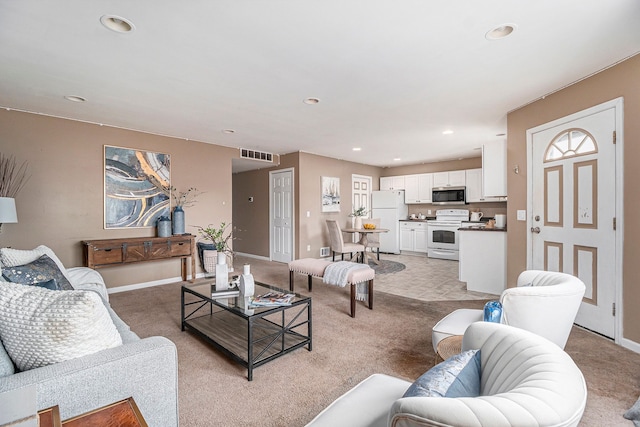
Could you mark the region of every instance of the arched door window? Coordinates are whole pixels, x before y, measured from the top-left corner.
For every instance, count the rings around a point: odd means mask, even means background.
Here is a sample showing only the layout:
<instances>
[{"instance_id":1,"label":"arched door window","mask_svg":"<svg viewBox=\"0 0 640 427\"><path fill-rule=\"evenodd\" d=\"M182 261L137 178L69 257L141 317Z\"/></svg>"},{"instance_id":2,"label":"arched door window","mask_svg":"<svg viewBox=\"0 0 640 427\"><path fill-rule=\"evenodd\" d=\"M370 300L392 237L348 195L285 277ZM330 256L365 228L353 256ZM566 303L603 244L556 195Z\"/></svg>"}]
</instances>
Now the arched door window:
<instances>
[{"instance_id":1,"label":"arched door window","mask_svg":"<svg viewBox=\"0 0 640 427\"><path fill-rule=\"evenodd\" d=\"M548 162L596 153L598 152L596 141L588 132L582 129L575 128L566 130L562 132L552 140L547 149L544 156L544 162Z\"/></svg>"}]
</instances>

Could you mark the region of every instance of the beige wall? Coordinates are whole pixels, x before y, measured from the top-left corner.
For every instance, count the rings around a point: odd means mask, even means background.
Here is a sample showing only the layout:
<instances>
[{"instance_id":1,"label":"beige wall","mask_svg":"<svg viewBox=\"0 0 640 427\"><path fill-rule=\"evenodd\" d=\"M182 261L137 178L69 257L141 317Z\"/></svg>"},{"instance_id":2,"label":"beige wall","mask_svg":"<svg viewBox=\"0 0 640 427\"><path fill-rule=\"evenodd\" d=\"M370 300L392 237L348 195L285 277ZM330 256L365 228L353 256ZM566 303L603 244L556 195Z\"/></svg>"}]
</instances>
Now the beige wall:
<instances>
[{"instance_id":1,"label":"beige wall","mask_svg":"<svg viewBox=\"0 0 640 427\"><path fill-rule=\"evenodd\" d=\"M508 218L515 218L517 209L527 209L527 175L526 130L619 97L624 96L624 207L623 304L623 336L635 342L640 342L640 312L635 308L640 300L640 288L637 284L637 279L640 275L640 247L637 243L640 236L640 223L634 220L634 215L640 208L636 186L640 179L640 169L637 165L640 155L640 121L640 86L637 81L640 74L640 56L636 56L624 62L513 112L508 115ZM508 282L514 284L518 274L526 268L526 245L527 235L526 222L510 221L508 235ZM520 173L516 174L512 171L515 165L519 165Z\"/></svg>"},{"instance_id":2,"label":"beige wall","mask_svg":"<svg viewBox=\"0 0 640 427\"><path fill-rule=\"evenodd\" d=\"M230 182L232 157L237 157L237 150L206 144L31 114L0 110L0 152L6 155L14 155L19 162L25 160L29 162L30 181L16 198L19 223L3 225L0 237L0 246L29 249L41 244L51 247L67 267L82 265L82 240L108 238L154 236L156 230L151 228L105 230L103 212L103 145L112 145L143 149L171 154L171 168L172 184L180 191L193 186L204 192L194 207L186 208L187 232L196 233L194 226L231 220L232 195ZM169 260L142 264L100 269L109 287L159 280L180 276L180 260Z\"/></svg>"}]
</instances>

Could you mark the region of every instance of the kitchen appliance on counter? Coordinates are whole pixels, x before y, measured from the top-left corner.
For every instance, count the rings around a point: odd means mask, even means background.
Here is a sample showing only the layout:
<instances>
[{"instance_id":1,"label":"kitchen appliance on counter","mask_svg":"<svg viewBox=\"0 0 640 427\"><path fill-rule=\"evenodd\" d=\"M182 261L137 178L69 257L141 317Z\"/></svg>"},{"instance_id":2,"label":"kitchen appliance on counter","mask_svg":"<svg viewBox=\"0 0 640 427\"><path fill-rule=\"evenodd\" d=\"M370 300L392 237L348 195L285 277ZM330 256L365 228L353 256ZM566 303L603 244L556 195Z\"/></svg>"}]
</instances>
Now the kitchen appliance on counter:
<instances>
[{"instance_id":1,"label":"kitchen appliance on counter","mask_svg":"<svg viewBox=\"0 0 640 427\"><path fill-rule=\"evenodd\" d=\"M459 232L458 230L461 226L463 221L469 221L469 210L463 209L445 209L436 211L436 219L427 221L427 231L428 235L427 246L427 257L434 258L453 260L459 260Z\"/></svg>"},{"instance_id":2,"label":"kitchen appliance on counter","mask_svg":"<svg viewBox=\"0 0 640 427\"><path fill-rule=\"evenodd\" d=\"M432 205L453 205L466 204L466 186L453 187L434 187L432 190Z\"/></svg>"},{"instance_id":3,"label":"kitchen appliance on counter","mask_svg":"<svg viewBox=\"0 0 640 427\"><path fill-rule=\"evenodd\" d=\"M380 252L398 254L400 253L400 220L406 220L408 216L408 207L404 201L404 190L392 190L388 191L372 191L372 203L371 218L380 218L380 228L388 229L389 232L379 234L380 242Z\"/></svg>"}]
</instances>

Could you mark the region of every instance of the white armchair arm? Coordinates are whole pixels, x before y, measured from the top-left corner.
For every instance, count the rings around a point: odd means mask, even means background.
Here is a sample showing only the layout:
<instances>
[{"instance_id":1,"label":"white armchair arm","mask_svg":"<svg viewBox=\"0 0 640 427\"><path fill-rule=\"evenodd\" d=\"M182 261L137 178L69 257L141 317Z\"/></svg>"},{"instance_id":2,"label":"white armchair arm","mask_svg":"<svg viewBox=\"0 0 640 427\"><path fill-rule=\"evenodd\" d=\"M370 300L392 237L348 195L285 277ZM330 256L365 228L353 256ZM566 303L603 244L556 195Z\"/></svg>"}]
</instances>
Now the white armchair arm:
<instances>
[{"instance_id":1,"label":"white armchair arm","mask_svg":"<svg viewBox=\"0 0 640 427\"><path fill-rule=\"evenodd\" d=\"M73 268L66 269L66 274L70 281L70 282L74 289L79 290L91 290L97 292L105 301L109 302L109 297L103 277L95 270L85 267L75 267Z\"/></svg>"}]
</instances>

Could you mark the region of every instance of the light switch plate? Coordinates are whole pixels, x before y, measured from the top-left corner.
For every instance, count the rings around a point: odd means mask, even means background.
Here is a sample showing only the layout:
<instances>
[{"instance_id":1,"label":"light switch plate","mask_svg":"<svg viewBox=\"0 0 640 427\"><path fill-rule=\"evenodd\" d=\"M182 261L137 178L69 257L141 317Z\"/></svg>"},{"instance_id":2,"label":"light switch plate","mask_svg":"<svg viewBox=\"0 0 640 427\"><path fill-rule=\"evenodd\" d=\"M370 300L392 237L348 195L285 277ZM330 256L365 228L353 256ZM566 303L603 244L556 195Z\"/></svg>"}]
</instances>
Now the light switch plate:
<instances>
[{"instance_id":1,"label":"light switch plate","mask_svg":"<svg viewBox=\"0 0 640 427\"><path fill-rule=\"evenodd\" d=\"M517 220L520 221L526 221L526 210L517 210Z\"/></svg>"}]
</instances>

